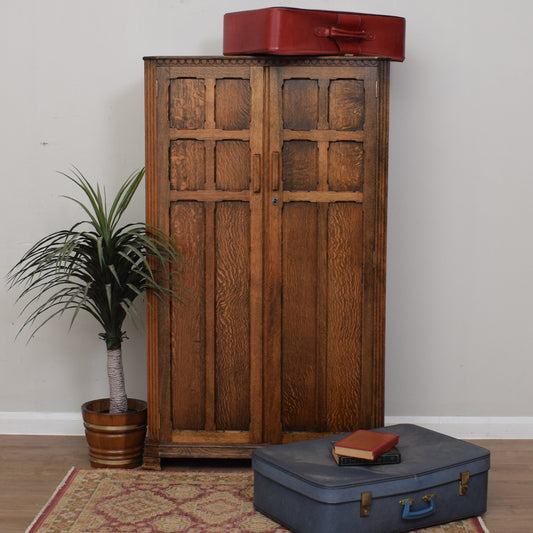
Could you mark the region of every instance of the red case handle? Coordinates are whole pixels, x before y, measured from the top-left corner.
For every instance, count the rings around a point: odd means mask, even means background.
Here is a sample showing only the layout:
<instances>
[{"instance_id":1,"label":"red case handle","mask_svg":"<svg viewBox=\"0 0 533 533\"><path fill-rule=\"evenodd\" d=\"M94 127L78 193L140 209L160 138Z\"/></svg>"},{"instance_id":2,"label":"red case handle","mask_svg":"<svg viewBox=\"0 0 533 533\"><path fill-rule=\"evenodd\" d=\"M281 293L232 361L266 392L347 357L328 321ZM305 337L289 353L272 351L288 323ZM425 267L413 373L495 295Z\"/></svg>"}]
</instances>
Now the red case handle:
<instances>
[{"instance_id":1,"label":"red case handle","mask_svg":"<svg viewBox=\"0 0 533 533\"><path fill-rule=\"evenodd\" d=\"M374 40L375 38L374 34L368 33L363 29L361 29L362 19L360 16L349 14L339 14L335 26L319 26L314 29L315 36L320 37L338 39L369 40Z\"/></svg>"}]
</instances>

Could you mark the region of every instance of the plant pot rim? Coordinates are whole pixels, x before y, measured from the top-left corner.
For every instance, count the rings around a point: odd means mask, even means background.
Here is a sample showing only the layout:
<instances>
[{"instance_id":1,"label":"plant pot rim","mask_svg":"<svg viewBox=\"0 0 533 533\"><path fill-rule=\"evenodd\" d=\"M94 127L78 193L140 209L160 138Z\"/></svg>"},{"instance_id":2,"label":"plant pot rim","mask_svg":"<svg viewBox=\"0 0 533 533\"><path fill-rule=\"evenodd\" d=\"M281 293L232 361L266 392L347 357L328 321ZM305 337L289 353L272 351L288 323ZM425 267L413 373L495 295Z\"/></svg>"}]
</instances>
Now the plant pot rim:
<instances>
[{"instance_id":1,"label":"plant pot rim","mask_svg":"<svg viewBox=\"0 0 533 533\"><path fill-rule=\"evenodd\" d=\"M141 413L147 410L147 401L133 398L128 398L128 409L127 413L119 414L110 414L108 411L110 402L109 398L101 398L88 401L82 404L82 413L96 413L101 415L116 416L123 416L127 414Z\"/></svg>"},{"instance_id":2,"label":"plant pot rim","mask_svg":"<svg viewBox=\"0 0 533 533\"><path fill-rule=\"evenodd\" d=\"M104 418L108 419L110 423L129 423L127 421L134 417L138 419L146 419L148 407L146 401L133 398L128 398L128 410L124 413L115 413L111 414L109 411L109 398L98 398L100 399L86 401L81 407L81 412L84 420L97 417L101 419Z\"/></svg>"}]
</instances>

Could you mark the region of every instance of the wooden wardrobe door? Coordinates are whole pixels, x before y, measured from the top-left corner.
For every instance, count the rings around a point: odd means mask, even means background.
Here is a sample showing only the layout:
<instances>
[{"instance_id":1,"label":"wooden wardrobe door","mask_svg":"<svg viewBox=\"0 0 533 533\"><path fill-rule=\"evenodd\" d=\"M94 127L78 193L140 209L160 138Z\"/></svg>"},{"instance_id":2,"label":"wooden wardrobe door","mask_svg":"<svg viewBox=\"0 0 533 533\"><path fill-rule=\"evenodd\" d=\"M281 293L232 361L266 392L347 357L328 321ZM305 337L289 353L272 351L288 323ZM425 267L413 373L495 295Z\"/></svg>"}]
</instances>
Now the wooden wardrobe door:
<instances>
[{"instance_id":1,"label":"wooden wardrobe door","mask_svg":"<svg viewBox=\"0 0 533 533\"><path fill-rule=\"evenodd\" d=\"M378 138L376 134L377 114L377 72L375 68L317 65L272 67L269 88L270 105L269 156L270 190L267 215L267 311L269 328L265 363L267 408L266 432L268 441L289 441L327 432L337 432L372 426L376 410L373 402L382 384L376 383L374 363L374 323L376 188Z\"/></svg>"},{"instance_id":2,"label":"wooden wardrobe door","mask_svg":"<svg viewBox=\"0 0 533 533\"><path fill-rule=\"evenodd\" d=\"M261 196L263 125L263 68L245 65L205 65L189 63L158 70L158 106L158 148L159 227L167 228L186 260L180 271L182 284L192 293L186 305L172 300L169 309L159 314L158 341L158 390L151 393L152 398L158 396L159 434L156 440L163 442L229 444L262 442L262 408L257 399L262 397L261 359L262 271L262 208Z\"/></svg>"}]
</instances>

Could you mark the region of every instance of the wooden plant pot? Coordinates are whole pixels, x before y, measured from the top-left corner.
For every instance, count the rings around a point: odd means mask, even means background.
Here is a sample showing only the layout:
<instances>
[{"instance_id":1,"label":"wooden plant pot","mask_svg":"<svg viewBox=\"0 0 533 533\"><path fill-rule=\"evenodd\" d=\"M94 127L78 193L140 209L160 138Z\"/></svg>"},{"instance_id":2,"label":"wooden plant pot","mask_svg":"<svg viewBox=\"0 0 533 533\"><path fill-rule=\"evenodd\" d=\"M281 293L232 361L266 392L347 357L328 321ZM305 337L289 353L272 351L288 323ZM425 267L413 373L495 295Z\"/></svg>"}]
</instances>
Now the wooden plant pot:
<instances>
[{"instance_id":1,"label":"wooden plant pot","mask_svg":"<svg viewBox=\"0 0 533 533\"><path fill-rule=\"evenodd\" d=\"M89 447L91 466L99 468L133 468L139 466L142 462L142 458L146 431L147 405L145 401L133 399L128 399L128 412L124 414L109 414L109 399L100 399L83 403L82 412L86 436Z\"/></svg>"}]
</instances>

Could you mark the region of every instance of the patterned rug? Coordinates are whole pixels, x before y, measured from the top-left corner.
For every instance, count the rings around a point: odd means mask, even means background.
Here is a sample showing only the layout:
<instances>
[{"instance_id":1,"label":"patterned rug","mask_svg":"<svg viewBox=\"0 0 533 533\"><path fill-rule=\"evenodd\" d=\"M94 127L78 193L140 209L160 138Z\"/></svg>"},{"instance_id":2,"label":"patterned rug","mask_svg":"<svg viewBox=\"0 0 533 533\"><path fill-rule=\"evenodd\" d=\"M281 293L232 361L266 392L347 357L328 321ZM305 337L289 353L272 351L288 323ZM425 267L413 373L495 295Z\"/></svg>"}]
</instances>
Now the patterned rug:
<instances>
[{"instance_id":1,"label":"patterned rug","mask_svg":"<svg viewBox=\"0 0 533 533\"><path fill-rule=\"evenodd\" d=\"M254 510L253 505L253 474L250 470L242 471L171 471L155 472L136 470L72 469L68 474L45 507L25 533L174 533L186 531L192 533L263 533L286 532L288 531ZM423 530L424 533L488 533L482 521L476 518Z\"/></svg>"}]
</instances>

